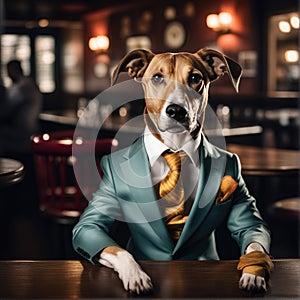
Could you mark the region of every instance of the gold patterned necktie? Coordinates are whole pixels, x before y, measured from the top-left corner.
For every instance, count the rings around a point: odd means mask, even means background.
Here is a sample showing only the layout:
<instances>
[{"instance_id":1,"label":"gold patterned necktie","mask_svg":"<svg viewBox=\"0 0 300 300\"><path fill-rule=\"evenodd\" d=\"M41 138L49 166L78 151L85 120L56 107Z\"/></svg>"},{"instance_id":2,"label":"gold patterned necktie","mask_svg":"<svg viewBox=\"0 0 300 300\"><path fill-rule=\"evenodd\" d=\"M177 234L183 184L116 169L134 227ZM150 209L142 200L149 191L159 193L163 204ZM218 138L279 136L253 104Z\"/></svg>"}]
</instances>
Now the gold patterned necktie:
<instances>
[{"instance_id":1,"label":"gold patterned necktie","mask_svg":"<svg viewBox=\"0 0 300 300\"><path fill-rule=\"evenodd\" d=\"M171 153L167 152L163 153L163 157L164 157L168 165L170 170L166 177L161 181L159 188L159 193L160 197L164 199L165 205L164 209L166 217L166 220L171 220L175 215L183 214L184 208L184 190L182 182L180 177L181 169L182 164L186 157L186 153L182 151L176 152Z\"/></svg>"}]
</instances>

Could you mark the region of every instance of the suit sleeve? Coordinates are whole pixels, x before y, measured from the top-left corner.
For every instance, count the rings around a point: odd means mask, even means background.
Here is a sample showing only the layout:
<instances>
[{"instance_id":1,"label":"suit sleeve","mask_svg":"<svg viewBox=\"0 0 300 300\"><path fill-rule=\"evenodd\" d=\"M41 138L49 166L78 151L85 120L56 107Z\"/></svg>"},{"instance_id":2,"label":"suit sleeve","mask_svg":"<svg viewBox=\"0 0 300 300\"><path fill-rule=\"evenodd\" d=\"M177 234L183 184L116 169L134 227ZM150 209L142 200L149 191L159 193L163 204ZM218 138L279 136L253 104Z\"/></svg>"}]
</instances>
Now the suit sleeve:
<instances>
[{"instance_id":1,"label":"suit sleeve","mask_svg":"<svg viewBox=\"0 0 300 300\"><path fill-rule=\"evenodd\" d=\"M270 249L270 231L268 226L262 218L256 206L256 201L254 197L250 195L241 174L241 165L239 159L236 155L234 155L229 161L232 165L231 167L234 171L234 176L238 183L238 187L234 193L234 202L228 218L227 224L232 236L236 241L238 243L241 250L241 254L243 255L247 246L253 242L257 242L261 244L268 253Z\"/></svg>"},{"instance_id":2,"label":"suit sleeve","mask_svg":"<svg viewBox=\"0 0 300 300\"><path fill-rule=\"evenodd\" d=\"M101 162L103 173L104 174L99 189L93 196L92 200L81 216L79 221L75 226L73 230L73 246L76 251L90 261L95 264L97 263L97 259L95 256L106 247L114 245L118 246L117 242L110 236L110 231L116 221L122 219L121 211L118 200L115 194L114 181L111 172L109 156L104 156Z\"/></svg>"}]
</instances>

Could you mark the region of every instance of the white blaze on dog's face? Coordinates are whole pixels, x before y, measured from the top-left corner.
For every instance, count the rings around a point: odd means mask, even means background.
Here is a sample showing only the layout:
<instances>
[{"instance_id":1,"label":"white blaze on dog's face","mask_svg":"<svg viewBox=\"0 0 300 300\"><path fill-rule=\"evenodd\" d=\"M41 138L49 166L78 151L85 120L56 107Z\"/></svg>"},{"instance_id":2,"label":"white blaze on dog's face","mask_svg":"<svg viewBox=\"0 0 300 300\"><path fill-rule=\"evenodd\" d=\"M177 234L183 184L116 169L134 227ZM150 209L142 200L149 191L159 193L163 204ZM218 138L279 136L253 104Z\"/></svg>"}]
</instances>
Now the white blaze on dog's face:
<instances>
[{"instance_id":1,"label":"white blaze on dog's face","mask_svg":"<svg viewBox=\"0 0 300 300\"><path fill-rule=\"evenodd\" d=\"M146 104L146 119L152 133L167 145L174 150L180 149L186 143L194 139L198 135L202 128L208 97L209 84L223 75L227 73L236 91L237 92L242 70L239 64L215 50L211 49L201 49L195 53L182 52L178 53L169 53L155 54L150 51L138 49L127 54L121 61L114 72L112 79L112 85L116 82L119 73L126 70L130 76L135 79L139 78L143 85Z\"/></svg>"},{"instance_id":2,"label":"white blaze on dog's face","mask_svg":"<svg viewBox=\"0 0 300 300\"><path fill-rule=\"evenodd\" d=\"M200 127L200 119L205 109L207 101L209 81L206 80L198 60L192 54L186 53L179 53L177 54L169 53L156 55L151 61L142 79L143 86L145 94L145 98L147 111L152 121L160 132L179 133L185 132L190 134Z\"/></svg>"}]
</instances>

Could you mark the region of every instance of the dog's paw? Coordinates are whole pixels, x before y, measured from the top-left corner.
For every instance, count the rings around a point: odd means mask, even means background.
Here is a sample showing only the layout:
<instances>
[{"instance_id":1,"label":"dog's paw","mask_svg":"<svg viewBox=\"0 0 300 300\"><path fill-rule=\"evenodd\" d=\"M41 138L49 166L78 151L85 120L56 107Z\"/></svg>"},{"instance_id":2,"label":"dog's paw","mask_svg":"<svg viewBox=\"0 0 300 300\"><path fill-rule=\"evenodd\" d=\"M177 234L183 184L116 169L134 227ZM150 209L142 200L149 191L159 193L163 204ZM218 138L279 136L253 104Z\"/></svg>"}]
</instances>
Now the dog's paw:
<instances>
[{"instance_id":1,"label":"dog's paw","mask_svg":"<svg viewBox=\"0 0 300 300\"><path fill-rule=\"evenodd\" d=\"M99 262L108 267L112 268L116 271L124 286L125 290L131 293L136 294L150 293L152 291L153 287L150 277L144 272L140 266L135 260L131 254L125 250L118 250L118 252L114 254L102 252Z\"/></svg>"},{"instance_id":2,"label":"dog's paw","mask_svg":"<svg viewBox=\"0 0 300 300\"><path fill-rule=\"evenodd\" d=\"M239 284L239 288L245 291L253 293L266 293L267 289L267 286L265 278L260 276L255 275L248 273L243 273L240 279Z\"/></svg>"},{"instance_id":3,"label":"dog's paw","mask_svg":"<svg viewBox=\"0 0 300 300\"><path fill-rule=\"evenodd\" d=\"M120 258L120 262L118 267L118 271L119 277L122 280L124 288L129 292L137 294L148 293L152 290L153 286L150 277L144 272L140 266L129 253L123 252L117 254Z\"/></svg>"},{"instance_id":4,"label":"dog's paw","mask_svg":"<svg viewBox=\"0 0 300 300\"><path fill-rule=\"evenodd\" d=\"M137 265L135 266L131 266L131 268L123 271L119 272L119 278L122 280L125 290L131 293L136 294L143 294L150 293L152 290L153 286L150 277Z\"/></svg>"}]
</instances>

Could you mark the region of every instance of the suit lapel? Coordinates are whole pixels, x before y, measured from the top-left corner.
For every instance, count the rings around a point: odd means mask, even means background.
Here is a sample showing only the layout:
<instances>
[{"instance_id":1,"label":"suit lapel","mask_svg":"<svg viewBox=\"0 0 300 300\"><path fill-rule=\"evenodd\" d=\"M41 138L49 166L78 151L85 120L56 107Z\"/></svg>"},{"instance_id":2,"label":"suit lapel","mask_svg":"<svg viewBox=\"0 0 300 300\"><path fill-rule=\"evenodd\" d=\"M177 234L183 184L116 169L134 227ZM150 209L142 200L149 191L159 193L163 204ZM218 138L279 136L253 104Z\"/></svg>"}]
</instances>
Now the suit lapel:
<instances>
[{"instance_id":1,"label":"suit lapel","mask_svg":"<svg viewBox=\"0 0 300 300\"><path fill-rule=\"evenodd\" d=\"M171 250L173 249L173 244L163 220L161 212L157 204L157 201L154 189L152 183L151 174L148 159L142 138L140 138L130 147L128 152L124 156L125 160L120 164L120 169L123 173L122 177L126 179L126 182L130 181L126 186L128 189L128 195L130 195L130 201L123 201L122 207L127 210L129 218L126 222L141 223L149 229L148 233L153 233L152 238L156 241L153 241L160 244L163 243Z\"/></svg>"},{"instance_id":2,"label":"suit lapel","mask_svg":"<svg viewBox=\"0 0 300 300\"><path fill-rule=\"evenodd\" d=\"M205 138L206 137L202 136L203 140L202 145L200 148L200 169L198 189L196 195L189 217L183 229L182 234L175 247L173 253L174 253L184 244L187 239L191 237L198 228L205 218L214 202L222 178L224 173L225 167L225 156L223 156L212 147Z\"/></svg>"}]
</instances>

